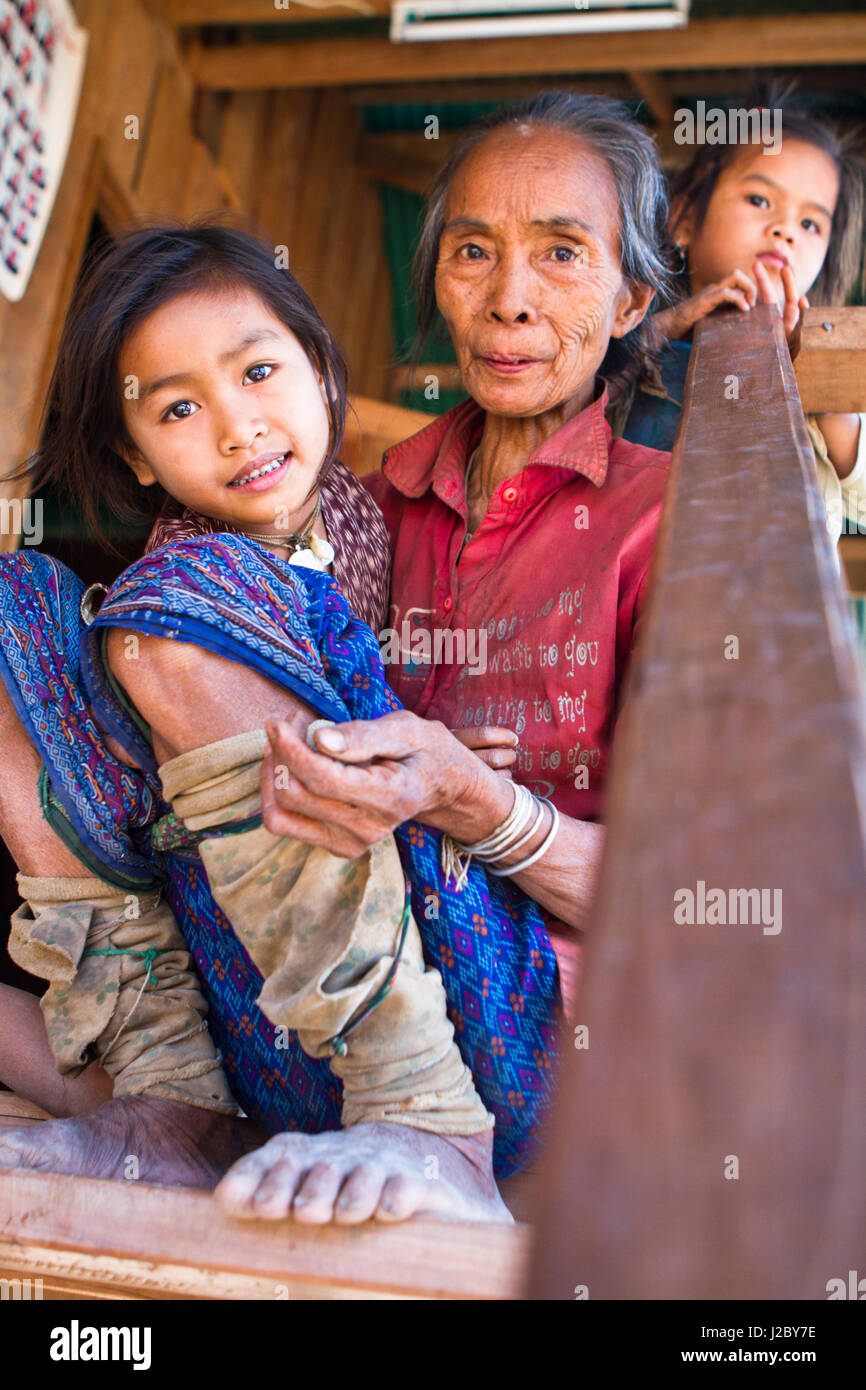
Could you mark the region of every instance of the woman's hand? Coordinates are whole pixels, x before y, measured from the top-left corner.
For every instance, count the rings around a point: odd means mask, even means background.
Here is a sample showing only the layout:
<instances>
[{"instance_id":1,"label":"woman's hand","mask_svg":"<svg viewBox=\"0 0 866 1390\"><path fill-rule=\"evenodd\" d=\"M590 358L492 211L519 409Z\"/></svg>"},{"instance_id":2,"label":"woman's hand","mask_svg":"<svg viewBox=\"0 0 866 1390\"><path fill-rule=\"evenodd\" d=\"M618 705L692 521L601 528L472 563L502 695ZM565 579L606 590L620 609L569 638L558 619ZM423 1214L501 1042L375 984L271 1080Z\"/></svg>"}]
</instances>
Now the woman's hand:
<instances>
[{"instance_id":1,"label":"woman's hand","mask_svg":"<svg viewBox=\"0 0 866 1390\"><path fill-rule=\"evenodd\" d=\"M681 338L701 319L721 305L731 305L747 313L756 303L779 304L768 270L760 260L756 260L753 268L754 280L742 270L735 270L721 280L710 285L681 303L655 314L652 319L652 326L669 341ZM810 307L806 296L797 297L793 274L789 266L785 266L780 273L785 298L780 306L785 333L790 344L803 309Z\"/></svg>"},{"instance_id":2,"label":"woman's hand","mask_svg":"<svg viewBox=\"0 0 866 1390\"><path fill-rule=\"evenodd\" d=\"M490 834L507 817L514 797L505 780L489 769L465 740L478 739L482 731L461 731L463 738L456 737L442 724L401 709L377 719L319 727L314 734L317 752L286 722L267 721L266 728L271 745L264 758L261 779L264 826L274 834L293 837L353 859L408 819L420 820L434 828L447 830L464 842L474 842ZM484 746L492 757L507 757L506 749L495 750L485 737ZM343 749L328 745L342 737Z\"/></svg>"},{"instance_id":3,"label":"woman's hand","mask_svg":"<svg viewBox=\"0 0 866 1390\"><path fill-rule=\"evenodd\" d=\"M511 769L516 761L518 737L512 730L495 726L483 726L479 728L451 729L452 735L466 747L471 750L489 767L507 777L511 776Z\"/></svg>"}]
</instances>

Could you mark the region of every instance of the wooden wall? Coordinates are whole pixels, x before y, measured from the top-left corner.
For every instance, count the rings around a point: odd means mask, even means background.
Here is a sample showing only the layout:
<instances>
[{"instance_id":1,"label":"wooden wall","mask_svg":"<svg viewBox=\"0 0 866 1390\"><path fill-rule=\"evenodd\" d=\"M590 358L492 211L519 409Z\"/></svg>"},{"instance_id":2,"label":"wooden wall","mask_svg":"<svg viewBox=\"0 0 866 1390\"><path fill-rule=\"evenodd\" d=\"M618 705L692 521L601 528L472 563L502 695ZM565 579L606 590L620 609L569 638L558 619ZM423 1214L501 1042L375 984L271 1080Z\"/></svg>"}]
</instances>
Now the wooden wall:
<instances>
[{"instance_id":1,"label":"wooden wall","mask_svg":"<svg viewBox=\"0 0 866 1390\"><path fill-rule=\"evenodd\" d=\"M171 216L189 217L230 208L247 215L288 251L290 262L350 357L352 391L379 398L387 396L391 347L390 289L383 245L379 190L353 167L361 113L337 90L246 93L199 100L175 34L149 0L75 0L76 15L89 34L89 47L77 122L48 229L24 298L14 305L0 298L0 477L19 463L38 442L40 418L59 334L94 213L113 231L138 220ZM0 496L21 495L21 485L0 484ZM17 536L0 534L0 549L15 548ZM130 115L138 118L138 139L128 139Z\"/></svg>"},{"instance_id":2,"label":"wooden wall","mask_svg":"<svg viewBox=\"0 0 866 1390\"><path fill-rule=\"evenodd\" d=\"M0 476L16 465L38 442L39 422L63 317L75 282L92 218L97 211L112 230L146 215L189 215L209 209L231 206L238 201L192 125L194 90L172 32L138 0L78 0L75 9L90 38L81 99L64 173L38 259L23 299L15 304L0 299ZM138 139L126 139L128 116L138 116ZM15 548L16 535L0 535L0 549ZM0 484L5 496L20 494L21 485Z\"/></svg>"},{"instance_id":3,"label":"wooden wall","mask_svg":"<svg viewBox=\"0 0 866 1390\"><path fill-rule=\"evenodd\" d=\"M288 246L290 264L346 352L350 367L350 391L382 400L390 398L390 367L393 344L390 277L385 253L379 187L360 172L355 159L361 135L361 109L340 89L318 88L295 91L237 92L216 98L218 108L207 122L219 162L230 179L246 212L276 244Z\"/></svg>"}]
</instances>

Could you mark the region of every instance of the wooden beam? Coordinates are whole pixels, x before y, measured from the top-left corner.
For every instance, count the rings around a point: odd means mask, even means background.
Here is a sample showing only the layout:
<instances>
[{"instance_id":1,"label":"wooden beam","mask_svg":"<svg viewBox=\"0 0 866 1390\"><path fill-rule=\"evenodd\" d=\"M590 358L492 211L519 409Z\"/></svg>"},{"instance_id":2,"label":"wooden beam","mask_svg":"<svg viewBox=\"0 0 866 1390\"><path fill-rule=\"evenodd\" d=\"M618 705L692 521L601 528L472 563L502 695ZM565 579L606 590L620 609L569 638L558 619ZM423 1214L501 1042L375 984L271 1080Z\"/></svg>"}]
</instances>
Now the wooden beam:
<instances>
[{"instance_id":1,"label":"wooden beam","mask_svg":"<svg viewBox=\"0 0 866 1390\"><path fill-rule=\"evenodd\" d=\"M18 1127L54 1118L46 1111L34 1103L9 1091L0 1091L0 1128Z\"/></svg>"},{"instance_id":2,"label":"wooden beam","mask_svg":"<svg viewBox=\"0 0 866 1390\"><path fill-rule=\"evenodd\" d=\"M827 1299L827 1281L862 1265L866 1210L866 1112L861 1091L866 1059L866 736L863 686L780 315L774 306L758 306L748 315L714 314L697 326L644 628L617 739L607 800L607 837L577 1022L588 1027L586 1050L566 1047L555 1136L545 1175L531 1297L572 1300L579 1285L595 1299ZM701 893L755 890L766 893L759 907L734 899L736 924L713 925L715 897L702 915ZM686 889L694 895L694 925L688 924Z\"/></svg>"},{"instance_id":3,"label":"wooden beam","mask_svg":"<svg viewBox=\"0 0 866 1390\"><path fill-rule=\"evenodd\" d=\"M630 70L626 75L640 98L644 102L656 124L663 129L671 128L674 118L674 104L665 81L657 72L634 70Z\"/></svg>"},{"instance_id":4,"label":"wooden beam","mask_svg":"<svg viewBox=\"0 0 866 1390\"><path fill-rule=\"evenodd\" d=\"M694 21L684 28L665 32L645 31L632 35L598 34L476 41L393 44L385 37L359 37L192 47L189 60L196 83L205 90L233 90L340 85L363 82L400 82L548 73L564 74L613 71L655 71L674 67L704 69L726 66L737 69L772 66L783 63L852 64L866 61L866 14L839 13Z\"/></svg>"},{"instance_id":5,"label":"wooden beam","mask_svg":"<svg viewBox=\"0 0 866 1390\"><path fill-rule=\"evenodd\" d=\"M581 76L573 74L516 78L500 78L495 75L479 79L467 78L444 82L429 82L358 85L347 88L348 97L354 104L379 105L472 101L507 102L534 96L544 90L565 88L574 92L599 93L625 100L635 100L636 88L621 71ZM742 71L733 69L665 71L665 82L673 100L724 95L739 91L743 85ZM775 73L786 80L797 77L805 90L815 89L835 93L842 90L862 91L863 81L860 69L834 66L804 67L774 68Z\"/></svg>"},{"instance_id":6,"label":"wooden beam","mask_svg":"<svg viewBox=\"0 0 866 1390\"><path fill-rule=\"evenodd\" d=\"M344 444L341 454L343 460L359 477L381 468L382 455L387 448L406 439L431 423L434 415L353 394L349 399Z\"/></svg>"},{"instance_id":7,"label":"wooden beam","mask_svg":"<svg viewBox=\"0 0 866 1390\"><path fill-rule=\"evenodd\" d=\"M866 597L866 534L843 535L839 543L839 549L849 590L853 596Z\"/></svg>"},{"instance_id":8,"label":"wooden beam","mask_svg":"<svg viewBox=\"0 0 866 1390\"><path fill-rule=\"evenodd\" d=\"M274 0L161 0L162 13L167 22L178 28L224 25L254 26L280 23L317 22L322 19L346 20L358 17L384 17L390 14L390 0L324 0L292 0L284 7L277 7Z\"/></svg>"},{"instance_id":9,"label":"wooden beam","mask_svg":"<svg viewBox=\"0 0 866 1390\"><path fill-rule=\"evenodd\" d=\"M255 1297L294 1297L300 1288L312 1297L362 1297L383 1296L473 1299L511 1299L519 1294L530 1236L526 1227L470 1223L409 1222L388 1228L371 1222L355 1228L305 1227L292 1221L262 1222L232 1218L222 1213L207 1193L46 1173L9 1171L0 1173L0 1269L36 1274L48 1269L54 1278L85 1283L96 1278L128 1292L157 1290L163 1296L248 1297L251 1280L260 1289Z\"/></svg>"},{"instance_id":10,"label":"wooden beam","mask_svg":"<svg viewBox=\"0 0 866 1390\"><path fill-rule=\"evenodd\" d=\"M346 93L351 103L359 105L388 105L469 102L505 103L533 97L542 91L566 87L570 92L596 94L599 90L599 79L574 77L546 77L542 75L536 78L475 80L358 86L347 87ZM627 99L633 96L633 89L621 74L605 74L603 88L605 95Z\"/></svg>"},{"instance_id":11,"label":"wooden beam","mask_svg":"<svg viewBox=\"0 0 866 1390\"><path fill-rule=\"evenodd\" d=\"M627 75L635 91L648 110L655 124L654 134L663 164L667 166L684 163L691 152L674 142L674 118L675 104L666 82L658 72L631 70Z\"/></svg>"},{"instance_id":12,"label":"wooden beam","mask_svg":"<svg viewBox=\"0 0 866 1390\"><path fill-rule=\"evenodd\" d=\"M837 412L843 413L866 412L866 307L814 307L805 311L800 322L798 339L793 349L796 378L803 408L806 413Z\"/></svg>"},{"instance_id":13,"label":"wooden beam","mask_svg":"<svg viewBox=\"0 0 866 1390\"><path fill-rule=\"evenodd\" d=\"M365 177L423 195L443 164L458 135L457 131L442 131L437 140L427 140L422 132L365 133L359 138L354 163Z\"/></svg>"}]
</instances>

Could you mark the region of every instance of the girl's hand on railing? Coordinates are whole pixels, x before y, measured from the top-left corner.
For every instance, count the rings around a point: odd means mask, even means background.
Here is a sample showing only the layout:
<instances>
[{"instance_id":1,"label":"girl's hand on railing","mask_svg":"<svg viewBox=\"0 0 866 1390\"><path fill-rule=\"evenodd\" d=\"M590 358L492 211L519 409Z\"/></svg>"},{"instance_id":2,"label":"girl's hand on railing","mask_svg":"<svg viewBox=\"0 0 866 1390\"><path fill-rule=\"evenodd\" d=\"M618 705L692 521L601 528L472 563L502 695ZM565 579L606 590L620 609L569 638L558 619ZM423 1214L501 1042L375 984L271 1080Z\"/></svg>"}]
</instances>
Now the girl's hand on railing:
<instances>
[{"instance_id":1,"label":"girl's hand on railing","mask_svg":"<svg viewBox=\"0 0 866 1390\"><path fill-rule=\"evenodd\" d=\"M652 317L652 326L669 341L680 339L700 320L715 309L723 305L732 305L746 312L756 303L758 292L754 282L744 271L736 270L718 282L712 284L678 304L657 313Z\"/></svg>"},{"instance_id":2,"label":"girl's hand on railing","mask_svg":"<svg viewBox=\"0 0 866 1390\"><path fill-rule=\"evenodd\" d=\"M659 312L652 317L652 325L668 342L682 338L699 321L715 309L725 305L730 305L746 312L757 303L777 304L782 315L784 329L790 345L802 310L811 306L806 296L798 297L792 271L787 265L780 271L784 298L781 305L766 267L759 259L753 265L754 280L745 271L735 270L721 280L710 285L681 303Z\"/></svg>"},{"instance_id":3,"label":"girl's hand on railing","mask_svg":"<svg viewBox=\"0 0 866 1390\"><path fill-rule=\"evenodd\" d=\"M757 282L761 303L778 305L782 314L783 325L790 347L800 318L801 311L810 307L808 298L804 295L798 298L792 270L787 264L781 271L781 279L784 292L784 301L780 306L768 272L762 261L756 261L754 267L755 278Z\"/></svg>"}]
</instances>

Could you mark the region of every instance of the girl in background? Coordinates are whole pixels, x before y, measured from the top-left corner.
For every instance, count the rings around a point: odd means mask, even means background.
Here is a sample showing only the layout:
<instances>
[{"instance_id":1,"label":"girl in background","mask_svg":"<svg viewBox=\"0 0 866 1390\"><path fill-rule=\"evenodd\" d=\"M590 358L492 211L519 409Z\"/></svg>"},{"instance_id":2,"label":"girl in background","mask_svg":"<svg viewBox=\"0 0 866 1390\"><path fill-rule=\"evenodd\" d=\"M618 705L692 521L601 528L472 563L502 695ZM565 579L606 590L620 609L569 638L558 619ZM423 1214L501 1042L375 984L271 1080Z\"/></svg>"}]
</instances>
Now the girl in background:
<instances>
[{"instance_id":1,"label":"girl in background","mask_svg":"<svg viewBox=\"0 0 866 1390\"><path fill-rule=\"evenodd\" d=\"M769 157L761 145L701 145L688 165L676 174L671 191L670 230L681 260L688 297L652 317L664 345L658 364L647 364L622 431L626 439L660 449L672 449L682 407L693 326L718 306L730 305L746 312L757 303L778 303L789 340L809 299L820 305L843 305L850 299L863 265L864 167L853 151L853 137L841 135L829 124L788 103L785 94L760 104L782 109L781 151ZM858 414L822 414L806 417L831 537L837 544L845 514L866 524L866 431Z\"/></svg>"}]
</instances>

